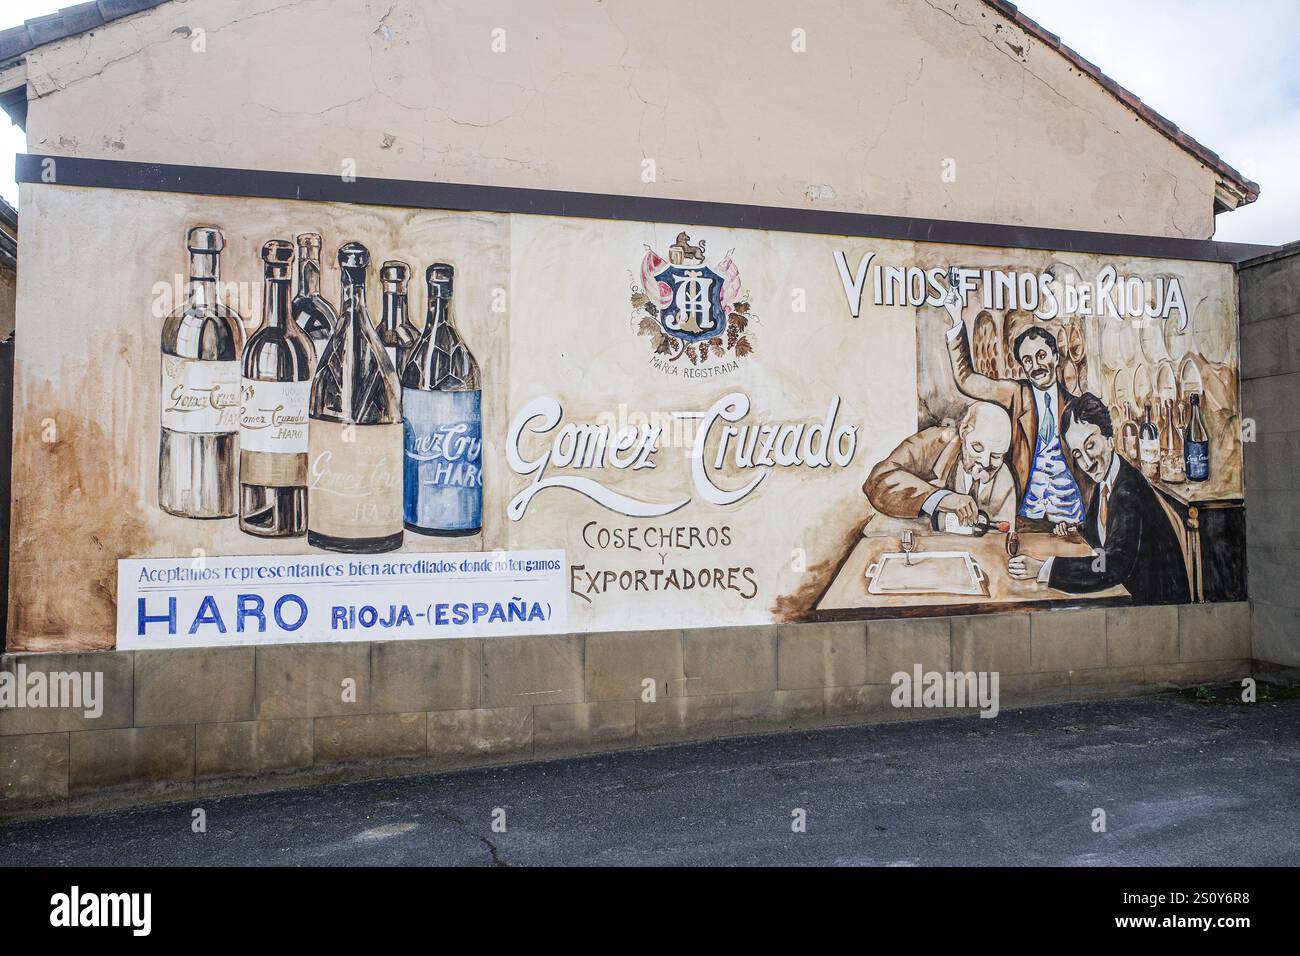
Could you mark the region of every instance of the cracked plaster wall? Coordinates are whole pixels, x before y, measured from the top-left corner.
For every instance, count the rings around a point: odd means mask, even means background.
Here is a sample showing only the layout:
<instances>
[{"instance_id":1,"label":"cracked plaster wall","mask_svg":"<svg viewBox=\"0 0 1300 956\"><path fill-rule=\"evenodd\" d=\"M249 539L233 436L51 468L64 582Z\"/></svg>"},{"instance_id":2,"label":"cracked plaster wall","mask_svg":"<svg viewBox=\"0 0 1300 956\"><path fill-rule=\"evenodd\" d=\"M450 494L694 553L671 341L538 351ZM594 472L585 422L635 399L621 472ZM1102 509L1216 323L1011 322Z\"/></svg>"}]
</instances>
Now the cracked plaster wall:
<instances>
[{"instance_id":1,"label":"cracked plaster wall","mask_svg":"<svg viewBox=\"0 0 1300 956\"><path fill-rule=\"evenodd\" d=\"M335 173L350 158L359 176L463 182L722 201L1200 238L1213 234L1213 173L1150 127L1056 53L975 0L846 0L813 5L782 2L638 3L588 0L445 2L434 0L175 0L154 10L34 51L28 59L30 151L154 162ZM806 30L807 53L791 52L794 29ZM506 52L492 52L493 28L505 29ZM642 182L643 159L655 160L657 181ZM956 160L956 182L943 181L944 159Z\"/></svg>"}]
</instances>

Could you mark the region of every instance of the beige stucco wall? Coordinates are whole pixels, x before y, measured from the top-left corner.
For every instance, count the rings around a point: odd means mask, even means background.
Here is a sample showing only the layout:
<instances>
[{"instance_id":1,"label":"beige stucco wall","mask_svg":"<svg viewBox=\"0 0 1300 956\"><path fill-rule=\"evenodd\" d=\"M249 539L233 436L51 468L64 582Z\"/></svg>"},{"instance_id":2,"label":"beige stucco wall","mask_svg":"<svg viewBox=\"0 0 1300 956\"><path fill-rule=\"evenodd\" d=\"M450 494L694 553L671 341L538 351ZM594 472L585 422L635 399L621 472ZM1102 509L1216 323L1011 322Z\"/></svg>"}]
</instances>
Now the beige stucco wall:
<instances>
[{"instance_id":1,"label":"beige stucco wall","mask_svg":"<svg viewBox=\"0 0 1300 956\"><path fill-rule=\"evenodd\" d=\"M147 13L30 53L29 150L126 160L335 173L350 159L358 176L479 183L761 204L1203 238L1213 232L1213 175L1059 55L977 0L850 0L813 4L787 2L623 3L566 0L544 3L492 0L472 4L407 0L176 0ZM804 30L806 53L792 52L795 30ZM641 179L646 159L655 161L655 182ZM955 161L955 182L943 180L944 160ZM504 29L504 52L491 49L496 28Z\"/></svg>"}]
</instances>

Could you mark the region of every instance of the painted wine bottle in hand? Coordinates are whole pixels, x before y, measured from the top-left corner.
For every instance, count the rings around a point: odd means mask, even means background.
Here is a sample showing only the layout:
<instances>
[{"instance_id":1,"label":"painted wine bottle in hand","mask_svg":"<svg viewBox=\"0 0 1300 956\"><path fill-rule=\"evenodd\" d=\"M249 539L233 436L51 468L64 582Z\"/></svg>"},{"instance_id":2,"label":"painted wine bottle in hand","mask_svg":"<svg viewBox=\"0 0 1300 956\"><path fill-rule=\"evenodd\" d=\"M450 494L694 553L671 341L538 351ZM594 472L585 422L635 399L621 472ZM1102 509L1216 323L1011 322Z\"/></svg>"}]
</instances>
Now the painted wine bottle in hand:
<instances>
[{"instance_id":1,"label":"painted wine bottle in hand","mask_svg":"<svg viewBox=\"0 0 1300 956\"><path fill-rule=\"evenodd\" d=\"M361 243L351 242L341 247L338 255L342 273L342 297L339 326L327 344L312 384L310 414L308 468L309 499L308 542L313 546L348 553L375 553L396 549L402 544L402 461L403 429L400 408L400 387L394 370L378 338L366 305L366 272L370 253Z\"/></svg>"},{"instance_id":2,"label":"painted wine bottle in hand","mask_svg":"<svg viewBox=\"0 0 1300 956\"><path fill-rule=\"evenodd\" d=\"M480 368L454 325L452 314L453 266L436 262L427 268L428 312L426 324L403 369L402 384L405 453L404 462L404 516L406 528L427 535L460 536L478 533L482 527L482 464Z\"/></svg>"},{"instance_id":3,"label":"painted wine bottle in hand","mask_svg":"<svg viewBox=\"0 0 1300 956\"><path fill-rule=\"evenodd\" d=\"M250 336L244 352L241 381L242 403L240 427L240 528L247 533L265 537L293 537L307 533L308 408L316 359L311 337L292 319L290 303L290 272L295 246L286 240L271 240L263 246L261 254L264 264L264 305L262 326Z\"/></svg>"},{"instance_id":4,"label":"painted wine bottle in hand","mask_svg":"<svg viewBox=\"0 0 1300 956\"><path fill-rule=\"evenodd\" d=\"M292 312L294 320L313 342L315 354L318 362L326 345L339 324L338 315L332 304L322 296L320 289L320 266L321 236L316 233L303 233L296 237L298 253L297 275L298 279L297 293L292 300Z\"/></svg>"},{"instance_id":5,"label":"painted wine bottle in hand","mask_svg":"<svg viewBox=\"0 0 1300 956\"><path fill-rule=\"evenodd\" d=\"M382 308L378 331L378 335L400 379L409 352L419 339L419 332L408 319L408 298L407 291L410 269L407 263L395 260L383 262L380 272L382 295Z\"/></svg>"},{"instance_id":6,"label":"painted wine bottle in hand","mask_svg":"<svg viewBox=\"0 0 1300 956\"><path fill-rule=\"evenodd\" d=\"M973 523L969 525L963 524L956 514L935 509L931 516L932 529L936 531L980 537L992 531L1008 533L1013 529L1011 523L1006 521L994 521L984 510L979 510Z\"/></svg>"},{"instance_id":7,"label":"painted wine bottle in hand","mask_svg":"<svg viewBox=\"0 0 1300 956\"><path fill-rule=\"evenodd\" d=\"M231 518L239 512L237 492L240 360L245 337L240 316L220 301L220 254L225 245L222 232L214 227L199 226L188 230L189 276L185 302L164 321L161 339L161 432L159 452L158 498L161 509L184 518Z\"/></svg>"}]
</instances>

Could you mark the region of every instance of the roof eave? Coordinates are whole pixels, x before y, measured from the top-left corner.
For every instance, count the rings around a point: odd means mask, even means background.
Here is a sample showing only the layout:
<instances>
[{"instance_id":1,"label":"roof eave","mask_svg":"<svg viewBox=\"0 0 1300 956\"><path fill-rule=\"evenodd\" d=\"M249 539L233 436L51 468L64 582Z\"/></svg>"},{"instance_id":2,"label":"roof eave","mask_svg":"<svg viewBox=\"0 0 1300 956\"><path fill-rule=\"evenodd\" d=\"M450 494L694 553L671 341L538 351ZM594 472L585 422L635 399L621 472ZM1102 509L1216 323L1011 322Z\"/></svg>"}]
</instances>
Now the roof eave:
<instances>
[{"instance_id":1,"label":"roof eave","mask_svg":"<svg viewBox=\"0 0 1300 956\"><path fill-rule=\"evenodd\" d=\"M1260 193L1260 186L1223 161L1215 152L1184 132L1174 123L1147 105L1137 96L1110 78L1097 66L1061 42L1060 38L1020 12L1015 5L1007 0L982 0L986 5L1039 41L1054 49L1157 131L1216 173L1215 212L1230 210L1255 201Z\"/></svg>"}]
</instances>

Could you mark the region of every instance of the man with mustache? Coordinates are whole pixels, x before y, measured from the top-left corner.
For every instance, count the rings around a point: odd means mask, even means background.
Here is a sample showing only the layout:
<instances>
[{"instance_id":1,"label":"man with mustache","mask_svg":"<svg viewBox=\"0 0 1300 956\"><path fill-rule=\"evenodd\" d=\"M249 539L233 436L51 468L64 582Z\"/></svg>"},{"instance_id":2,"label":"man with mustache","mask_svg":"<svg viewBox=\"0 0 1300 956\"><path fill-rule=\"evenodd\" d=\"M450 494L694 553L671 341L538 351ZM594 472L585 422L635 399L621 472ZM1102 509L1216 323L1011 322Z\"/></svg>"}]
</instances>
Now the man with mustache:
<instances>
[{"instance_id":1,"label":"man with mustache","mask_svg":"<svg viewBox=\"0 0 1300 956\"><path fill-rule=\"evenodd\" d=\"M1055 337L1045 329L1034 325L1017 336L1012 350L1025 373L1025 379L993 379L974 371L959 297L953 290L944 304L954 322L946 334L949 355L956 385L961 392L976 400L995 403L1007 410L1013 426L1009 460L1021 498L1018 516L1056 527L1059 531L1084 519L1082 499L1060 425L1063 408L1074 398L1058 382L1059 353Z\"/></svg>"},{"instance_id":2,"label":"man with mustache","mask_svg":"<svg viewBox=\"0 0 1300 956\"><path fill-rule=\"evenodd\" d=\"M1014 521L1016 501L1014 480L1003 460L1011 439L1011 424L1001 406L978 401L968 407L957 427L939 426L927 428L903 442L873 468L862 489L876 510L893 517L918 517L952 513L962 525L971 526L981 510L994 521Z\"/></svg>"},{"instance_id":3,"label":"man with mustache","mask_svg":"<svg viewBox=\"0 0 1300 956\"><path fill-rule=\"evenodd\" d=\"M1071 401L1064 413L1066 442L1074 459L1093 487L1081 533L1098 554L1094 557L1051 557L1044 561L1025 553L1008 560L1008 573L1014 579L1035 581L1066 592L1079 593L1101 590L1118 585L1125 586L1137 604L1167 604L1188 602L1189 588L1182 550L1172 525L1148 481L1115 451L1112 422L1108 408L1097 396L1087 393Z\"/></svg>"}]
</instances>

